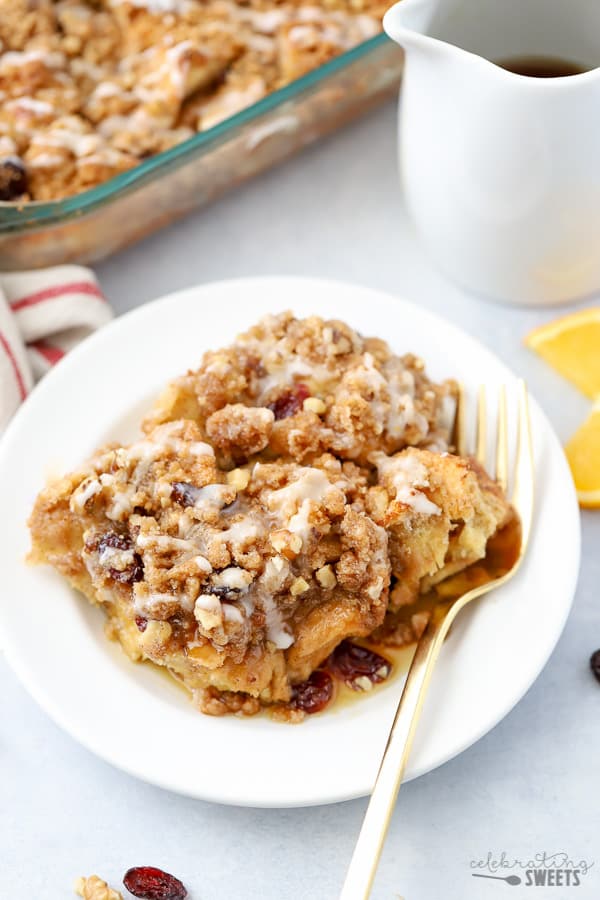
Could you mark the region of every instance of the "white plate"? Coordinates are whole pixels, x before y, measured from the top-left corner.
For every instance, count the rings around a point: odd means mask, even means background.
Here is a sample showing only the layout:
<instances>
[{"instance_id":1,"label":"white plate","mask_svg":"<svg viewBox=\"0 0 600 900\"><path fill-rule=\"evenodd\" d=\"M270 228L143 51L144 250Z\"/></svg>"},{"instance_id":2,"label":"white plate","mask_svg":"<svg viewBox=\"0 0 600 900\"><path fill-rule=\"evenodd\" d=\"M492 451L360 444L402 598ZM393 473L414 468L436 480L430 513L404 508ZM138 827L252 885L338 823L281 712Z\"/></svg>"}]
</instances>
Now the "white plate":
<instances>
[{"instance_id":1,"label":"white plate","mask_svg":"<svg viewBox=\"0 0 600 900\"><path fill-rule=\"evenodd\" d=\"M46 477L76 465L108 438L129 439L151 398L168 379L199 363L203 350L224 345L263 314L290 308L297 314L342 318L364 333L386 337L396 350L422 354L432 377L455 376L472 388L482 381L491 389L502 383L514 386L514 377L489 351L453 326L401 300L364 288L315 280L271 278L209 284L168 296L117 319L80 345L44 379L18 413L0 444L0 502L5 524L1 545L0 633L8 660L40 706L78 741L117 767L155 784L188 795L224 803L276 807L328 803L369 793L402 683L398 677L371 697L309 719L299 726L285 726L262 716L249 719L205 717L196 711L180 688L151 666L134 665L103 634L103 614L74 593L52 571L23 564L29 543L25 520ZM531 404L538 485L534 535L526 563L510 585L463 614L443 648L406 776L410 780L460 753L494 726L522 697L547 661L564 626L575 588L579 558L579 517L570 475L559 443L537 404Z\"/></svg>"}]
</instances>

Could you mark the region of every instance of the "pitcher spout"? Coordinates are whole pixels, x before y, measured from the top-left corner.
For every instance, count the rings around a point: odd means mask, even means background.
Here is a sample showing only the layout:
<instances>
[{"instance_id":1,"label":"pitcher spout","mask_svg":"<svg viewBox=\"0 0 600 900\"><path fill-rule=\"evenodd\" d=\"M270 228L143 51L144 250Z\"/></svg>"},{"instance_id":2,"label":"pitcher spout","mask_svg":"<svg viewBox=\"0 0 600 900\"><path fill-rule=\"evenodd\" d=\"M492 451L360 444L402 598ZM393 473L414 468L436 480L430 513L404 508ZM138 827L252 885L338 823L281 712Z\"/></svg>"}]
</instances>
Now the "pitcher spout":
<instances>
[{"instance_id":1,"label":"pitcher spout","mask_svg":"<svg viewBox=\"0 0 600 900\"><path fill-rule=\"evenodd\" d=\"M383 26L385 31L392 40L404 47L410 46L414 43L421 44L426 36L437 10L438 0L401 0L387 11L383 19Z\"/></svg>"}]
</instances>

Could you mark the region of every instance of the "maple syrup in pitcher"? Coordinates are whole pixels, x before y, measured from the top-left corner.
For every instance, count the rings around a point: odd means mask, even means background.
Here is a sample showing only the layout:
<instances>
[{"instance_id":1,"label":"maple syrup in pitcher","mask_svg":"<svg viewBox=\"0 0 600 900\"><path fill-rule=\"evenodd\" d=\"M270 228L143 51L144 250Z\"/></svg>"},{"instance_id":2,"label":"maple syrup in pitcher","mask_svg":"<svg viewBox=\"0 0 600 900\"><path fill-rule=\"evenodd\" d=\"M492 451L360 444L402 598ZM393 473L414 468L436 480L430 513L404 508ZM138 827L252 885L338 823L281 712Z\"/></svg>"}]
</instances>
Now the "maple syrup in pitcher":
<instances>
[{"instance_id":1,"label":"maple syrup in pitcher","mask_svg":"<svg viewBox=\"0 0 600 900\"><path fill-rule=\"evenodd\" d=\"M540 78L549 78L570 76L580 74L590 70L590 68L579 63L560 57L537 55L522 55L496 60L496 64L506 70L524 76Z\"/></svg>"}]
</instances>

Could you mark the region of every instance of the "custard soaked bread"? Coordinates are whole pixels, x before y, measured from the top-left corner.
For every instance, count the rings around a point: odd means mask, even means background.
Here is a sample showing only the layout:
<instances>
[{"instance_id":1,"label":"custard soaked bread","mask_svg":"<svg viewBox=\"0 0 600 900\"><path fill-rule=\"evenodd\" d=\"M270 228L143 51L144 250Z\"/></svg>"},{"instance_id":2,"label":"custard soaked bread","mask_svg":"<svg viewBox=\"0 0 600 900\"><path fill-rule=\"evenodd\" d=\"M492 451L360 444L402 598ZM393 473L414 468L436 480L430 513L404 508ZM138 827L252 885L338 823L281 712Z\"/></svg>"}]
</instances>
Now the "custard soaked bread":
<instances>
[{"instance_id":1,"label":"custard soaked bread","mask_svg":"<svg viewBox=\"0 0 600 900\"><path fill-rule=\"evenodd\" d=\"M411 644L420 637L428 621L432 606L426 595L436 584L474 564L485 556L488 541L513 518L513 513L498 485L475 460L448 454L437 454L422 450L408 449L391 457L375 453L373 459L378 471L378 486L370 492L368 506L372 518L387 529L392 576L388 613L384 626L377 631L376 640L396 647Z\"/></svg>"}]
</instances>

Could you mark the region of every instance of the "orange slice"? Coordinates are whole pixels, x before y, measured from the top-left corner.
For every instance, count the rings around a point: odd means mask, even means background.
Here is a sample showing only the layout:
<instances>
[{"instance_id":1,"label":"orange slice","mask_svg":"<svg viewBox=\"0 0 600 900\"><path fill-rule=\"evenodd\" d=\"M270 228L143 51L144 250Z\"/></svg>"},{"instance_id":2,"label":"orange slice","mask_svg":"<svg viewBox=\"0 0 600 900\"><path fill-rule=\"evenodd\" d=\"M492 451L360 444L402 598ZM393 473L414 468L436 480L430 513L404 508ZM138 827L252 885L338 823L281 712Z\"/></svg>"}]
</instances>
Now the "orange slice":
<instances>
[{"instance_id":1,"label":"orange slice","mask_svg":"<svg viewBox=\"0 0 600 900\"><path fill-rule=\"evenodd\" d=\"M574 434L566 446L565 450L572 472L579 500L581 506L593 508L600 508L600 403L595 405L587 419Z\"/></svg>"},{"instance_id":2,"label":"orange slice","mask_svg":"<svg viewBox=\"0 0 600 900\"><path fill-rule=\"evenodd\" d=\"M526 345L535 351L557 371L569 380L591 399L600 399L600 307L585 309L555 320L530 332L525 339Z\"/></svg>"}]
</instances>

